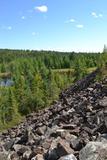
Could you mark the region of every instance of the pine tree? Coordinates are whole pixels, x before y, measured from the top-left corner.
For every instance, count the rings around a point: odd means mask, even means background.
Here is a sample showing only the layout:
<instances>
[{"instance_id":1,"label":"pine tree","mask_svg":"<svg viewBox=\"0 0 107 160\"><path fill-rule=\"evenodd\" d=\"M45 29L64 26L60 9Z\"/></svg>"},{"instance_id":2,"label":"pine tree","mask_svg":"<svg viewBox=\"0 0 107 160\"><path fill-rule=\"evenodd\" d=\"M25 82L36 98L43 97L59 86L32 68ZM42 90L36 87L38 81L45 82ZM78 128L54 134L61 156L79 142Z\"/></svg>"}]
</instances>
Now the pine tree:
<instances>
[{"instance_id":1,"label":"pine tree","mask_svg":"<svg viewBox=\"0 0 107 160\"><path fill-rule=\"evenodd\" d=\"M32 83L32 91L33 105L34 110L38 110L36 109L44 107L44 95L45 97L44 92L43 80L40 74L41 73L36 73L36 74Z\"/></svg>"},{"instance_id":2,"label":"pine tree","mask_svg":"<svg viewBox=\"0 0 107 160\"><path fill-rule=\"evenodd\" d=\"M21 118L20 117L18 106L19 105L15 97L15 88L14 87L10 87L8 93L8 103L9 107L8 108L8 112L9 116L8 117L8 121L13 121L11 120L15 121L19 121L17 120Z\"/></svg>"}]
</instances>

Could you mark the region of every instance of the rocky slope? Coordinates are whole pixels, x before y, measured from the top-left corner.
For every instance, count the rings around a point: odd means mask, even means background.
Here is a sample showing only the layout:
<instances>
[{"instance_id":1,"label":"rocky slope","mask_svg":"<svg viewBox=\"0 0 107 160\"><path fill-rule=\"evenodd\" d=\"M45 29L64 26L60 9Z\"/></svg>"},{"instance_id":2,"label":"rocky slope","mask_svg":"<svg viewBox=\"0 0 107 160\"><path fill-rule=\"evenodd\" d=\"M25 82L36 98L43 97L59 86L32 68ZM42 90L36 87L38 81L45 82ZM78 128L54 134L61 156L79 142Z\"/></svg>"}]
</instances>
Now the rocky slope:
<instances>
[{"instance_id":1,"label":"rocky slope","mask_svg":"<svg viewBox=\"0 0 107 160\"><path fill-rule=\"evenodd\" d=\"M105 78L102 82L98 83L99 82L94 82L98 70L97 70L86 77L61 93L58 101L54 102L54 104L48 108L45 109L37 113L33 113L27 116L25 120L19 125L4 132L0 134L0 160L79 160L107 160L107 79Z\"/></svg>"}]
</instances>

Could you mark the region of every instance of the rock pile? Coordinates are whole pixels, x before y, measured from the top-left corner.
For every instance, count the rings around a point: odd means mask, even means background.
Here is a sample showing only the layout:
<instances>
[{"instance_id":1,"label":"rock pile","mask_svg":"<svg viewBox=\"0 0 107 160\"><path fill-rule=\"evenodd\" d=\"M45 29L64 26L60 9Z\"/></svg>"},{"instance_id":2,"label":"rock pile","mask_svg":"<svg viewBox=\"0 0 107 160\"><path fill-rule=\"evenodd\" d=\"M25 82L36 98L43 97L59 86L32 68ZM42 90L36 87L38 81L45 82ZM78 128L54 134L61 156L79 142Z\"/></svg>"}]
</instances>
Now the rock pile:
<instances>
[{"instance_id":1,"label":"rock pile","mask_svg":"<svg viewBox=\"0 0 107 160\"><path fill-rule=\"evenodd\" d=\"M0 160L106 160L107 158L107 79L105 79L99 83L94 81L96 75L98 71L95 71L82 80L77 82L77 83L66 90L60 94L60 99L50 107L38 112L39 113L33 113L27 116L25 120L21 124L10 129L0 134Z\"/></svg>"}]
</instances>

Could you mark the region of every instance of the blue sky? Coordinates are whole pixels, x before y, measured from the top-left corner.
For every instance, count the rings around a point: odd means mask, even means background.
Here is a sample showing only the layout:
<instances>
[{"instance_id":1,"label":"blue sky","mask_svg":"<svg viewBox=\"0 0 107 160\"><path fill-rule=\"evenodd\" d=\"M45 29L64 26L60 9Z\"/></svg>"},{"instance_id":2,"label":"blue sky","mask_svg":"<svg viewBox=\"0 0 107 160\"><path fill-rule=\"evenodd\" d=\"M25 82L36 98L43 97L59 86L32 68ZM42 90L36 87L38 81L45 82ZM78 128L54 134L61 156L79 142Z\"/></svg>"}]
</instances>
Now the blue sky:
<instances>
[{"instance_id":1,"label":"blue sky","mask_svg":"<svg viewBox=\"0 0 107 160\"><path fill-rule=\"evenodd\" d=\"M107 0L0 0L0 48L23 49L33 49L42 50L40 49L48 50L71 51L102 51L104 44L107 44Z\"/></svg>"}]
</instances>

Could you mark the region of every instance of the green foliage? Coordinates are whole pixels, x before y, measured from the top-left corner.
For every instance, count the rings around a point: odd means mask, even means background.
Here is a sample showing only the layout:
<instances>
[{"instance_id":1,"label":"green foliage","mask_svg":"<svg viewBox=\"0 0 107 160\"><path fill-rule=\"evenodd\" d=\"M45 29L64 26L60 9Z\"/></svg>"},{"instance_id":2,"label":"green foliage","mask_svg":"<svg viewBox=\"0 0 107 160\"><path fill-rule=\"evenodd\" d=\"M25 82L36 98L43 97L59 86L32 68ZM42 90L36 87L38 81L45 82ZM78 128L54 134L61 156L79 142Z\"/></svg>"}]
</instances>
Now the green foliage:
<instances>
[{"instance_id":1,"label":"green foliage","mask_svg":"<svg viewBox=\"0 0 107 160\"><path fill-rule=\"evenodd\" d=\"M69 53L55 52L45 51L11 50L2 50L1 48L0 53L0 130L4 128L12 126L20 121L23 116L39 109L49 106L53 101L57 99L59 94L61 90L67 87L77 80L84 76L94 68L101 67L107 64L107 53L73 53L75 52ZM14 82L14 86L2 86L2 82L7 82L9 78Z\"/></svg>"},{"instance_id":2,"label":"green foliage","mask_svg":"<svg viewBox=\"0 0 107 160\"><path fill-rule=\"evenodd\" d=\"M87 67L86 62L84 58L85 57L77 57L75 60L75 64L74 68L75 72L74 74L75 80L76 82L79 78L80 79L86 75L87 73Z\"/></svg>"},{"instance_id":3,"label":"green foliage","mask_svg":"<svg viewBox=\"0 0 107 160\"><path fill-rule=\"evenodd\" d=\"M45 103L44 102L44 95L45 97L44 90L44 83L42 77L40 73L37 73L34 78L33 82L32 83L32 95L33 99L32 97L33 102L33 106L34 105L32 109L35 111L36 110L40 108L44 107Z\"/></svg>"}]
</instances>

